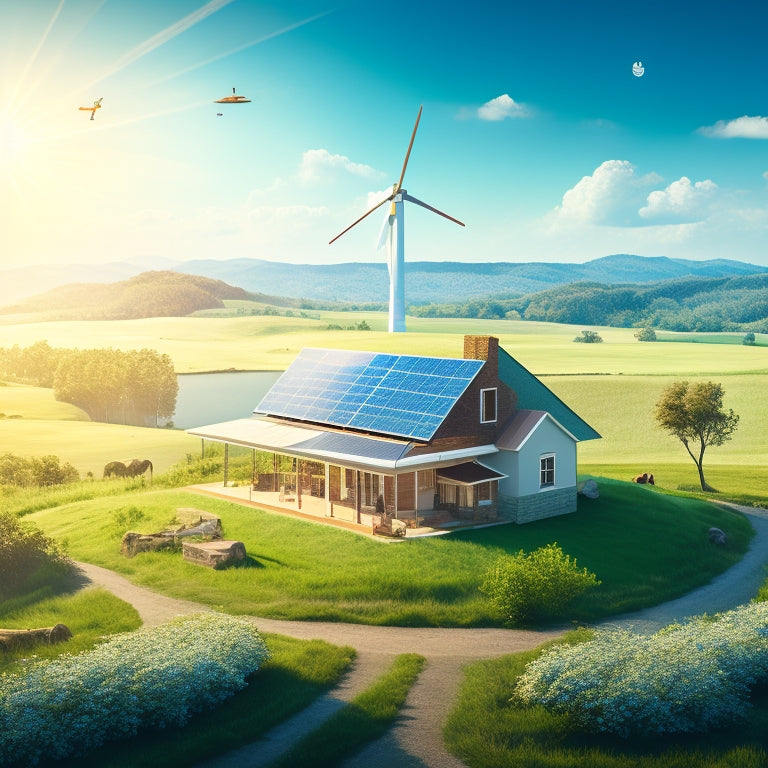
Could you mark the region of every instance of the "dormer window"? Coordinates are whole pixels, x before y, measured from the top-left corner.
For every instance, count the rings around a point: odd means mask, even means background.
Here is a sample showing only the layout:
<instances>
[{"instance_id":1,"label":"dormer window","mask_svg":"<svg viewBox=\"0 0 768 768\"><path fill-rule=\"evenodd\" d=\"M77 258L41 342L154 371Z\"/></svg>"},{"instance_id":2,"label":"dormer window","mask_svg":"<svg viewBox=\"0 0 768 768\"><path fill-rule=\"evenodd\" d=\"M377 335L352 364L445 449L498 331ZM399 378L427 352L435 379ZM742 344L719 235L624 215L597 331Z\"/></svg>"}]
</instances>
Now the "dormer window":
<instances>
[{"instance_id":1,"label":"dormer window","mask_svg":"<svg viewBox=\"0 0 768 768\"><path fill-rule=\"evenodd\" d=\"M487 389L482 389L480 393L480 419L481 423L491 423L497 421L497 388L489 388Z\"/></svg>"}]
</instances>

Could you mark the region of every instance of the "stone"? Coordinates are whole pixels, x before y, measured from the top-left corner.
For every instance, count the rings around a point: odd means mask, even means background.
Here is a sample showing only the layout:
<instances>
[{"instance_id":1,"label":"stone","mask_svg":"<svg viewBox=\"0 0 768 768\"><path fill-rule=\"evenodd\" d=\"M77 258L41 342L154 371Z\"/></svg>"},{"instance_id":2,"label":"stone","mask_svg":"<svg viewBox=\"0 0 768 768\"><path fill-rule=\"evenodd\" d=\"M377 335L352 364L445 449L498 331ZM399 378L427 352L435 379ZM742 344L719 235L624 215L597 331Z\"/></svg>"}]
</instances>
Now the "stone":
<instances>
[{"instance_id":1,"label":"stone","mask_svg":"<svg viewBox=\"0 0 768 768\"><path fill-rule=\"evenodd\" d=\"M725 545L727 542L727 537L724 531L716 527L709 527L708 533L709 541L716 544L721 545Z\"/></svg>"},{"instance_id":2,"label":"stone","mask_svg":"<svg viewBox=\"0 0 768 768\"><path fill-rule=\"evenodd\" d=\"M245 559L246 555L245 545L240 541L226 540L219 540L207 542L182 542L182 552L184 559L192 563L215 569L221 569Z\"/></svg>"},{"instance_id":3,"label":"stone","mask_svg":"<svg viewBox=\"0 0 768 768\"><path fill-rule=\"evenodd\" d=\"M579 491L582 495L588 498L593 499L599 498L599 492L597 482L593 479L589 479L580 485Z\"/></svg>"},{"instance_id":4,"label":"stone","mask_svg":"<svg viewBox=\"0 0 768 768\"><path fill-rule=\"evenodd\" d=\"M174 532L164 532L152 534L143 534L129 531L124 534L121 544L121 553L127 557L133 557L139 553L155 551L171 548L175 545L175 536Z\"/></svg>"}]
</instances>

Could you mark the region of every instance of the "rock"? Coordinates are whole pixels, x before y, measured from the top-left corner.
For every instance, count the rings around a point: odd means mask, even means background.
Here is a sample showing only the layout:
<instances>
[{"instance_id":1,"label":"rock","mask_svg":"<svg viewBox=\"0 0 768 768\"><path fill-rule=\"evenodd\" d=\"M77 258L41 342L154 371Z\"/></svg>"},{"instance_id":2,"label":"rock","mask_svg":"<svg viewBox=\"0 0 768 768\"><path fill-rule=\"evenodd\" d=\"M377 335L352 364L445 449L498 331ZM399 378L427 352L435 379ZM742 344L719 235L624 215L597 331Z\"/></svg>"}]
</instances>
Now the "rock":
<instances>
[{"instance_id":1,"label":"rock","mask_svg":"<svg viewBox=\"0 0 768 768\"><path fill-rule=\"evenodd\" d=\"M597 484L594 479L589 479L583 483L580 487L579 492L584 496L591 499L595 499L599 497L599 492Z\"/></svg>"},{"instance_id":2,"label":"rock","mask_svg":"<svg viewBox=\"0 0 768 768\"><path fill-rule=\"evenodd\" d=\"M197 526L203 523L212 521L216 523L219 529L221 529L221 522L219 517L204 510L190 507L182 507L176 509L176 518L185 529Z\"/></svg>"},{"instance_id":3,"label":"rock","mask_svg":"<svg viewBox=\"0 0 768 768\"><path fill-rule=\"evenodd\" d=\"M246 555L245 545L241 541L223 540L205 542L183 542L182 551L184 559L193 563L215 569L220 569L245 559Z\"/></svg>"},{"instance_id":4,"label":"rock","mask_svg":"<svg viewBox=\"0 0 768 768\"><path fill-rule=\"evenodd\" d=\"M129 531L124 534L121 544L121 553L127 557L133 557L138 554L144 552L157 551L173 547L175 544L175 536L174 532L164 532L152 534L143 534Z\"/></svg>"},{"instance_id":5,"label":"rock","mask_svg":"<svg viewBox=\"0 0 768 768\"><path fill-rule=\"evenodd\" d=\"M725 545L727 542L727 537L724 531L716 527L709 527L708 533L709 541L716 544L721 545Z\"/></svg>"}]
</instances>

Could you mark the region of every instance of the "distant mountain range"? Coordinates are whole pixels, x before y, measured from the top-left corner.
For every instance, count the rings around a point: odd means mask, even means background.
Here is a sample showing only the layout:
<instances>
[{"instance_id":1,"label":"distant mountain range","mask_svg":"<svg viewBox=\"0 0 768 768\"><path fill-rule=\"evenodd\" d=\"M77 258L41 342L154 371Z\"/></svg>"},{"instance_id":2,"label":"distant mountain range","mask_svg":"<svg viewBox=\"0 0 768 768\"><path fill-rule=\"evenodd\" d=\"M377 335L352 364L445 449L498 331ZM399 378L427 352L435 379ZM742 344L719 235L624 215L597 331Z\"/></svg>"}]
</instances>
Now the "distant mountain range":
<instances>
[{"instance_id":1,"label":"distant mountain range","mask_svg":"<svg viewBox=\"0 0 768 768\"><path fill-rule=\"evenodd\" d=\"M388 302L389 282L386 265L382 263L351 263L327 265L301 265L245 258L226 260L199 260L176 262L165 259L148 263L113 262L104 264L33 266L0 271L0 305L6 305L60 286L75 283L107 283L126 280L150 269L159 269L215 279L251 292L297 299L359 303ZM652 283L686 277L727 277L767 273L768 268L729 259L703 261L619 254L607 256L579 264L547 262L512 263L508 262L406 262L406 301L417 304L454 302L483 297L524 295L571 283L588 281L612 285Z\"/></svg>"}]
</instances>

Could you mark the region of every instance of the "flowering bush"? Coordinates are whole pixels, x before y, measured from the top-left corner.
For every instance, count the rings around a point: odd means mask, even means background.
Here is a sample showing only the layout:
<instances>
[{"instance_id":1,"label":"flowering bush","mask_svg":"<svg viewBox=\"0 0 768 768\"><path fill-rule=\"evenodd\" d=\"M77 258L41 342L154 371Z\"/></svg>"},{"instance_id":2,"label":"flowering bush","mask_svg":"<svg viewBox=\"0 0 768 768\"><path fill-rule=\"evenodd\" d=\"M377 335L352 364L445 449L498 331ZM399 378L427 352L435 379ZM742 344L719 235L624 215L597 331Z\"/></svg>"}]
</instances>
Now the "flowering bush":
<instances>
[{"instance_id":1,"label":"flowering bush","mask_svg":"<svg viewBox=\"0 0 768 768\"><path fill-rule=\"evenodd\" d=\"M623 630L598 630L594 639L582 644L556 646L528 665L516 684L515 698L527 704L539 704L552 711L570 715L578 725L588 731L614 733L622 736L705 731L737 721L749 706L750 687L768 679L768 603L753 603L719 615L713 619L700 617L667 627L648 637Z\"/></svg>"},{"instance_id":2,"label":"flowering bush","mask_svg":"<svg viewBox=\"0 0 768 768\"><path fill-rule=\"evenodd\" d=\"M487 594L498 610L510 624L515 625L532 618L555 613L587 589L600 583L593 574L577 567L576 560L565 554L556 542L535 550L527 555L521 550L515 555L503 555L496 561L488 572L480 589Z\"/></svg>"},{"instance_id":3,"label":"flowering bush","mask_svg":"<svg viewBox=\"0 0 768 768\"><path fill-rule=\"evenodd\" d=\"M31 663L21 674L0 674L0 764L36 764L42 757L59 759L86 752L111 738L135 735L140 727L184 725L193 713L211 708L246 686L246 678L260 667L270 654L250 621L212 613L180 618L163 625L113 637L90 651Z\"/></svg>"}]
</instances>

